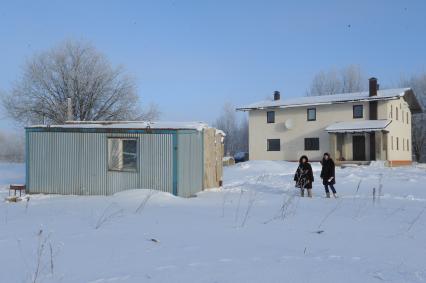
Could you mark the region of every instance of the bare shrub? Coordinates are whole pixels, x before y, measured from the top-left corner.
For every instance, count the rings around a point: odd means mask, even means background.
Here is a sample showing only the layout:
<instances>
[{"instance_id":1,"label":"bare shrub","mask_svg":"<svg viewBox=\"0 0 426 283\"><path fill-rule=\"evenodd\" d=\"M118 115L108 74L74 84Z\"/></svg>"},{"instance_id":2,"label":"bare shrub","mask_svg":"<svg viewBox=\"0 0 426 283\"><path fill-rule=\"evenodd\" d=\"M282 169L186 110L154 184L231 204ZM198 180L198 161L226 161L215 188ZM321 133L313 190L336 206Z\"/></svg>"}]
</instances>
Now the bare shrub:
<instances>
[{"instance_id":1,"label":"bare shrub","mask_svg":"<svg viewBox=\"0 0 426 283\"><path fill-rule=\"evenodd\" d=\"M59 249L55 249L55 246L50 237L50 234L45 235L44 231L41 228L37 234L38 242L35 257L35 263L34 270L31 277L31 283L41 282L41 277L44 273L44 272L48 270L48 275L53 276L54 274L54 259Z\"/></svg>"},{"instance_id":2,"label":"bare shrub","mask_svg":"<svg viewBox=\"0 0 426 283\"><path fill-rule=\"evenodd\" d=\"M297 205L295 202L296 199L299 200L298 195L299 193L296 189L296 191L289 194L284 195L282 203L280 208L276 215L270 219L264 222L264 224L267 224L273 221L278 219L282 220L286 219L289 215L294 215L296 210Z\"/></svg>"},{"instance_id":3,"label":"bare shrub","mask_svg":"<svg viewBox=\"0 0 426 283\"><path fill-rule=\"evenodd\" d=\"M337 203L334 208L329 211L323 218L320 222L318 226L318 229L322 227L322 226L329 217L338 209L342 202L341 198Z\"/></svg>"},{"instance_id":4,"label":"bare shrub","mask_svg":"<svg viewBox=\"0 0 426 283\"><path fill-rule=\"evenodd\" d=\"M121 217L123 214L123 209L119 208L117 204L116 203L112 203L106 207L103 212L99 217L95 225L95 228L96 230L100 228L105 224L111 221L116 218Z\"/></svg>"},{"instance_id":5,"label":"bare shrub","mask_svg":"<svg viewBox=\"0 0 426 283\"><path fill-rule=\"evenodd\" d=\"M241 227L244 227L249 215L255 201L257 193L253 191L251 191L246 210L241 224Z\"/></svg>"},{"instance_id":6,"label":"bare shrub","mask_svg":"<svg viewBox=\"0 0 426 283\"><path fill-rule=\"evenodd\" d=\"M135 211L135 213L140 214L145 208L148 202L152 197L152 196L158 192L158 191L151 189L150 189L148 194L144 197L142 201L139 205Z\"/></svg>"},{"instance_id":7,"label":"bare shrub","mask_svg":"<svg viewBox=\"0 0 426 283\"><path fill-rule=\"evenodd\" d=\"M426 205L416 216L410 223L410 224L406 231L409 232L414 226L418 221L422 215L425 211L426 209Z\"/></svg>"}]
</instances>

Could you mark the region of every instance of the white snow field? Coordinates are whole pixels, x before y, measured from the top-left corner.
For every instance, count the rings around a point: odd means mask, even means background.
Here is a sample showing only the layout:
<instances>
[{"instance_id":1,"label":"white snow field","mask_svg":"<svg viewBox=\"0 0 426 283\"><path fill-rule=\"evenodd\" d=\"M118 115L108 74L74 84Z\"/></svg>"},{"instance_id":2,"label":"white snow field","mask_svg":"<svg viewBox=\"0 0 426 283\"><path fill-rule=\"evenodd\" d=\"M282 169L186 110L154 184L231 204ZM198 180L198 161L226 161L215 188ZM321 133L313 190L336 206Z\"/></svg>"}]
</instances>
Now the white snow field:
<instances>
[{"instance_id":1,"label":"white snow field","mask_svg":"<svg viewBox=\"0 0 426 283\"><path fill-rule=\"evenodd\" d=\"M315 171L314 199L300 198L292 180L297 164L288 162L252 161L225 168L224 188L201 192L194 198L185 199L147 190L131 190L112 196L73 196L31 195L30 200L17 203L8 203L2 200L7 196L6 184L24 182L24 165L0 164L0 282L194 282L426 282L426 169L418 167L384 168L379 165L336 169L339 199L325 199L319 175L319 164L312 164ZM373 187L377 195L373 199Z\"/></svg>"}]
</instances>

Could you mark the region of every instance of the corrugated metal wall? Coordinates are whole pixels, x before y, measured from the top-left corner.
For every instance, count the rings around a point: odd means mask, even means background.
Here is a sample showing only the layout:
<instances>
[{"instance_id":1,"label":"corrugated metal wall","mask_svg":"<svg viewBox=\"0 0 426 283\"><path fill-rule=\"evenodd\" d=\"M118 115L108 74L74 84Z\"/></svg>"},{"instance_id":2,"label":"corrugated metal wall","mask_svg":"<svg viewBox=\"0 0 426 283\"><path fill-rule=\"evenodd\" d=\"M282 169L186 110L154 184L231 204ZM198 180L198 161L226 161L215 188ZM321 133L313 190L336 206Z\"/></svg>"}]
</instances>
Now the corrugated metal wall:
<instances>
[{"instance_id":1,"label":"corrugated metal wall","mask_svg":"<svg viewBox=\"0 0 426 283\"><path fill-rule=\"evenodd\" d=\"M198 192L202 190L203 184L203 134L200 132L188 134L180 132L182 133L178 133L178 156L177 160L178 166L178 187L179 195L186 197L194 196Z\"/></svg>"},{"instance_id":2,"label":"corrugated metal wall","mask_svg":"<svg viewBox=\"0 0 426 283\"><path fill-rule=\"evenodd\" d=\"M162 133L116 133L44 131L39 129L27 128L27 185L30 193L49 193L87 195L108 195L123 190L135 188L150 188L166 192L173 193L175 184L175 193L181 196L189 196L202 190L202 134L197 131L166 131ZM108 171L107 137L138 138L139 164L137 172L126 172ZM173 148L177 145L177 151Z\"/></svg>"}]
</instances>

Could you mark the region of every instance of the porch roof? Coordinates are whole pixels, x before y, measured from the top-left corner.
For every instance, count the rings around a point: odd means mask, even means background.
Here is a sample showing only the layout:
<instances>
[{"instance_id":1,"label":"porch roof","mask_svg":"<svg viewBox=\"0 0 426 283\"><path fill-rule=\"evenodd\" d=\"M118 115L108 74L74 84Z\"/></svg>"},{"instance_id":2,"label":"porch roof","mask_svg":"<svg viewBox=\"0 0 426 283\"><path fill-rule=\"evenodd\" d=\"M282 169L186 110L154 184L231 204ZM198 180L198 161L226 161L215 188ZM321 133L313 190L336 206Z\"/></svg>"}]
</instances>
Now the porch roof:
<instances>
[{"instance_id":1,"label":"porch roof","mask_svg":"<svg viewBox=\"0 0 426 283\"><path fill-rule=\"evenodd\" d=\"M345 122L339 122L332 124L325 128L325 131L329 133L336 133L359 132L367 132L380 131L385 129L391 122L391 120L382 119L384 120L364 120Z\"/></svg>"}]
</instances>

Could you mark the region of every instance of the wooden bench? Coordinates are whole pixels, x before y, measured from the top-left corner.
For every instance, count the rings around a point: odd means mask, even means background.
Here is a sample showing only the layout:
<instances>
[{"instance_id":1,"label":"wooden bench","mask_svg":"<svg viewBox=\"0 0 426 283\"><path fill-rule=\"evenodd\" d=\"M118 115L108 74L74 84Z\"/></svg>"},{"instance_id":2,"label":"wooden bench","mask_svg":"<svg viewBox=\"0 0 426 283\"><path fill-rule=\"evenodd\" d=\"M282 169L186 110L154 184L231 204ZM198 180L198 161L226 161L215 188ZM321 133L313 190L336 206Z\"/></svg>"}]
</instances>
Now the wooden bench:
<instances>
[{"instance_id":1,"label":"wooden bench","mask_svg":"<svg viewBox=\"0 0 426 283\"><path fill-rule=\"evenodd\" d=\"M10 184L9 193L9 197L12 190L14 191L14 195L16 196L16 192L19 191L20 195L21 198L22 192L23 190L25 194L26 187L24 186L26 185L16 184L12 184L11 186Z\"/></svg>"}]
</instances>

